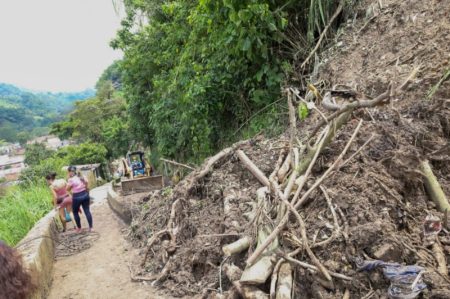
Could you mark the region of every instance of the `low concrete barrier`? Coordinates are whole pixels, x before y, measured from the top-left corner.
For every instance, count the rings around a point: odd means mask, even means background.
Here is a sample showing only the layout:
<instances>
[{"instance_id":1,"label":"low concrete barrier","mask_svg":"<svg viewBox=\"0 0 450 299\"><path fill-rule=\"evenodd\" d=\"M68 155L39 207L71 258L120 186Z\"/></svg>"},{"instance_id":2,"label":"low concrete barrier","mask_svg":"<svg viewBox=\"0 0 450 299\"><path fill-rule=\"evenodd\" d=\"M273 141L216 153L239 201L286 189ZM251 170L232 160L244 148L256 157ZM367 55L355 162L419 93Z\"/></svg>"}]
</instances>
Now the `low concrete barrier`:
<instances>
[{"instance_id":1,"label":"low concrete barrier","mask_svg":"<svg viewBox=\"0 0 450 299\"><path fill-rule=\"evenodd\" d=\"M34 295L31 298L35 299L46 298L48 295L52 281L53 267L55 252L55 241L57 237L57 228L55 220L56 213L53 210L37 222L33 228L28 233L19 243L16 247L23 257L24 265L29 271L38 288Z\"/></svg>"},{"instance_id":2,"label":"low concrete barrier","mask_svg":"<svg viewBox=\"0 0 450 299\"><path fill-rule=\"evenodd\" d=\"M108 187L107 196L107 200L110 207L127 225L131 224L132 218L131 208L130 204L125 203L122 196L121 196L113 189L113 185Z\"/></svg>"}]
</instances>

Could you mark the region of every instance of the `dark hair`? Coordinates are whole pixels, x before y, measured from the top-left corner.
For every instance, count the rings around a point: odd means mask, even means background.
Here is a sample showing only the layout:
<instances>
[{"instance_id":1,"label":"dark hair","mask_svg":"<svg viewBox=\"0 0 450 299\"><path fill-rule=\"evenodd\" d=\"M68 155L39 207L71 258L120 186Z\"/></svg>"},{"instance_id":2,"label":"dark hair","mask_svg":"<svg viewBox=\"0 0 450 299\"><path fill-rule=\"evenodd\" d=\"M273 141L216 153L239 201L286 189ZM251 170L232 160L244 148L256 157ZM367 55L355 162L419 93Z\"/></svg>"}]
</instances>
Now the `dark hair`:
<instances>
[{"instance_id":1,"label":"dark hair","mask_svg":"<svg viewBox=\"0 0 450 299\"><path fill-rule=\"evenodd\" d=\"M44 177L48 180L55 180L55 179L57 175L55 172L53 172L48 174Z\"/></svg>"},{"instance_id":2,"label":"dark hair","mask_svg":"<svg viewBox=\"0 0 450 299\"><path fill-rule=\"evenodd\" d=\"M36 287L33 283L31 277L24 269L22 265L22 258L18 252L1 241L0 242L0 298L21 299L29 298Z\"/></svg>"},{"instance_id":3,"label":"dark hair","mask_svg":"<svg viewBox=\"0 0 450 299\"><path fill-rule=\"evenodd\" d=\"M68 167L68 171L71 172L77 173L76 172L76 168L77 170L76 166L72 166L72 165Z\"/></svg>"}]
</instances>

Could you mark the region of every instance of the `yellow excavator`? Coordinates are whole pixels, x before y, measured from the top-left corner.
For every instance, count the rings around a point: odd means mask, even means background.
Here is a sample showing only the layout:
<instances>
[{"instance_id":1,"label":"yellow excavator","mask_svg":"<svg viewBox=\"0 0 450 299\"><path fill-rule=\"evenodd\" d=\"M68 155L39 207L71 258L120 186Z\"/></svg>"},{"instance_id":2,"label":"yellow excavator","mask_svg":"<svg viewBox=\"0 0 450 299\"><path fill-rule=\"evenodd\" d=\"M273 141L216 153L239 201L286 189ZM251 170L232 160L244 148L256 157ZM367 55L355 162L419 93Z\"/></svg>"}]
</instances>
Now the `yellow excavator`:
<instances>
[{"instance_id":1,"label":"yellow excavator","mask_svg":"<svg viewBox=\"0 0 450 299\"><path fill-rule=\"evenodd\" d=\"M160 189L164 187L163 177L160 175L155 175L154 170L149 162L145 159L143 151L136 151L134 152L128 152L125 158L122 159L120 165L122 177L121 181L122 191L124 194L128 194L140 192L145 192Z\"/></svg>"}]
</instances>

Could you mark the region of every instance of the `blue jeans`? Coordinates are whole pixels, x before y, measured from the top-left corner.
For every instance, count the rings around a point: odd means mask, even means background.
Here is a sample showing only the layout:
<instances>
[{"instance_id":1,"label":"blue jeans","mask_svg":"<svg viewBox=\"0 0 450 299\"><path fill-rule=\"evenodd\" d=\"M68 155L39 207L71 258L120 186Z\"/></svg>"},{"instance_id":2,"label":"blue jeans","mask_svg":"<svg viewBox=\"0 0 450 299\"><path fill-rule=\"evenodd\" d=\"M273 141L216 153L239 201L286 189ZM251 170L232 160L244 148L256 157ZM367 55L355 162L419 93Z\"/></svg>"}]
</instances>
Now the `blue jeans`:
<instances>
[{"instance_id":1,"label":"blue jeans","mask_svg":"<svg viewBox=\"0 0 450 299\"><path fill-rule=\"evenodd\" d=\"M73 200L72 204L73 212L76 224L78 228L81 228L81 224L79 215L78 211L81 205L89 225L89 229L93 227L93 223L92 216L90 210L90 197L88 192L86 191L82 191L82 192L73 194Z\"/></svg>"}]
</instances>

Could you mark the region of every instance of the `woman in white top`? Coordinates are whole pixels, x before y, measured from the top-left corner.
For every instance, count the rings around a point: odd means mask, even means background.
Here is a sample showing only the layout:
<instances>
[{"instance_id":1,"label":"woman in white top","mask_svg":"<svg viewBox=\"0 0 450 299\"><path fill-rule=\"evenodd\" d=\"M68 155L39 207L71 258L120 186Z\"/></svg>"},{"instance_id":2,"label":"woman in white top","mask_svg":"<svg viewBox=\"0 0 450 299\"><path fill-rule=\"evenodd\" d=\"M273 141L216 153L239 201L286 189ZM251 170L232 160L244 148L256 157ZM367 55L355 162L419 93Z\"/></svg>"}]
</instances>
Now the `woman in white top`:
<instances>
[{"instance_id":1,"label":"woman in white top","mask_svg":"<svg viewBox=\"0 0 450 299\"><path fill-rule=\"evenodd\" d=\"M67 190L67 184L66 180L62 179L56 179L56 173L51 173L46 176L47 182L52 192L53 198L53 203L55 210L58 210L61 222L63 226L63 232L67 231L66 230L66 218L65 209L69 214L72 221L74 219L72 211L72 197Z\"/></svg>"}]
</instances>

